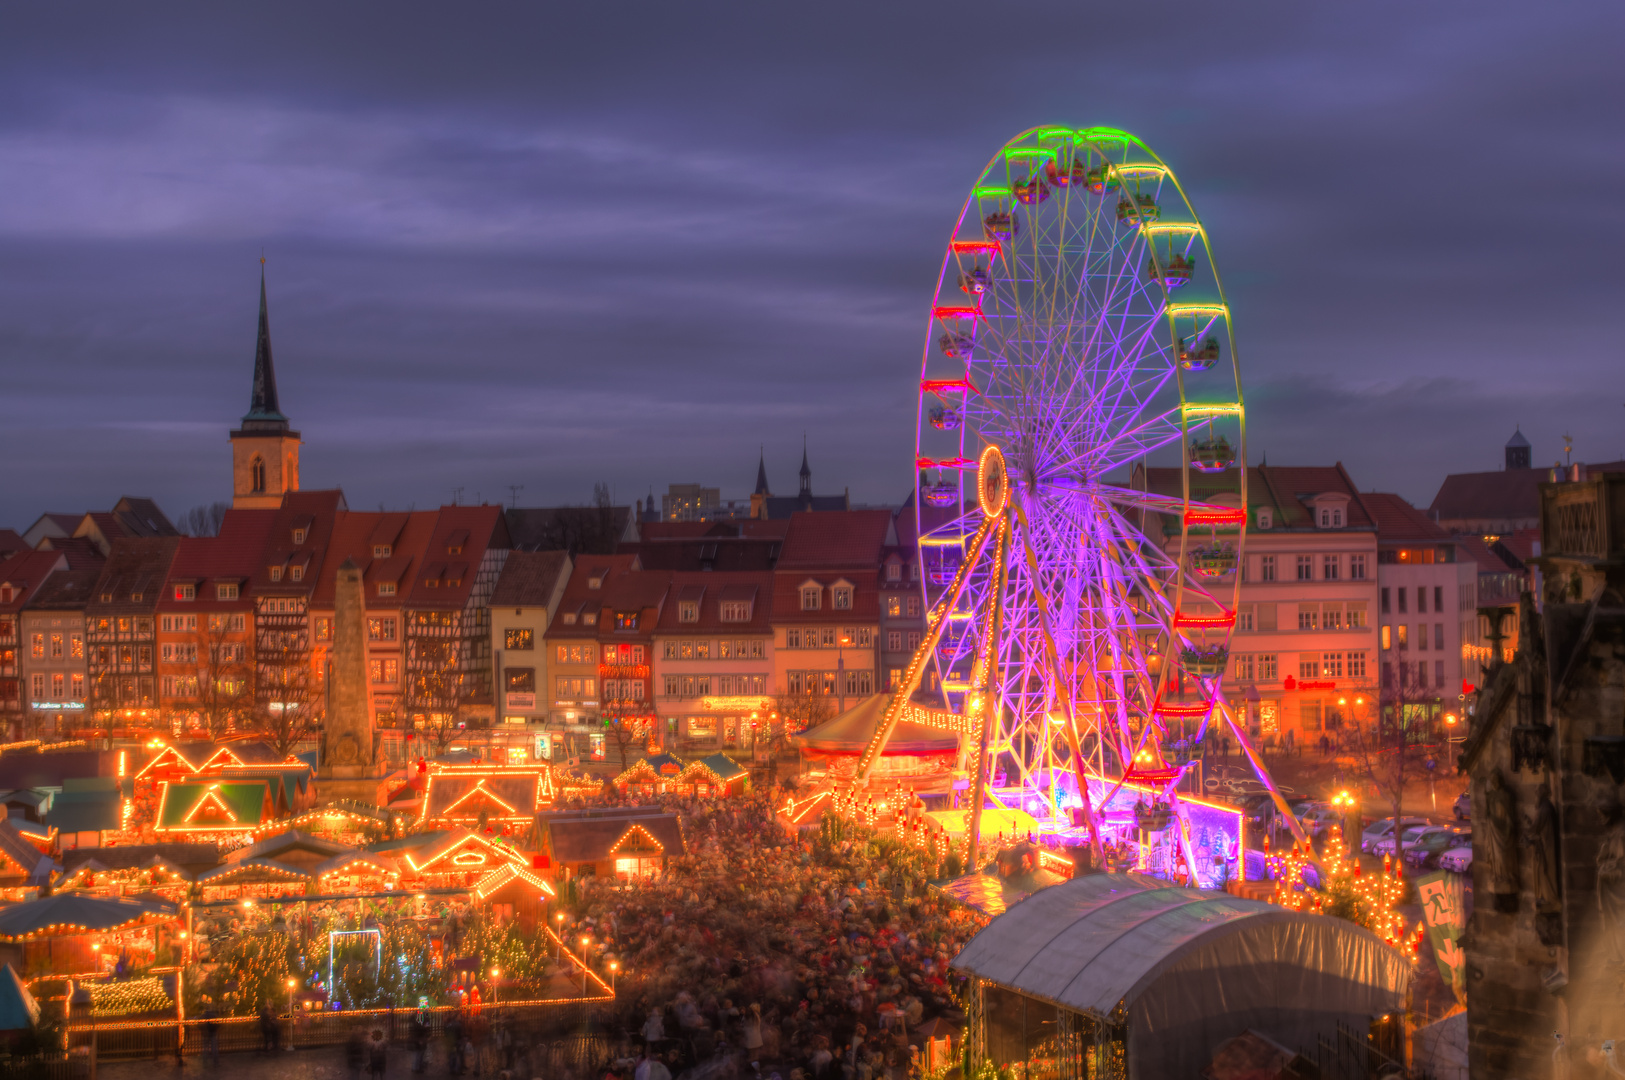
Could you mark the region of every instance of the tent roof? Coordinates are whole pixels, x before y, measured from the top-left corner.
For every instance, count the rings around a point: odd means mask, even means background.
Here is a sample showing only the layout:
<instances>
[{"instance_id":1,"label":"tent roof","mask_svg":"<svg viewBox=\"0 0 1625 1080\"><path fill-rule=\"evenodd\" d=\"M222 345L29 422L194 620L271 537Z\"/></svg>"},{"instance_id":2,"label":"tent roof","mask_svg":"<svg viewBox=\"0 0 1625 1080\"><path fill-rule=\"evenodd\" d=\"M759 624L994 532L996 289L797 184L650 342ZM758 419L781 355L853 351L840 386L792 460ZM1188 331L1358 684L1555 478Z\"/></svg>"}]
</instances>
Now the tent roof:
<instances>
[{"instance_id":1,"label":"tent roof","mask_svg":"<svg viewBox=\"0 0 1625 1080\"><path fill-rule=\"evenodd\" d=\"M155 916L175 916L175 907L171 904L120 898L102 897L70 892L16 904L0 911L0 937L19 937L53 930L65 934L111 930Z\"/></svg>"},{"instance_id":2,"label":"tent roof","mask_svg":"<svg viewBox=\"0 0 1625 1080\"><path fill-rule=\"evenodd\" d=\"M1295 924L1331 936L1326 950L1292 960L1305 965L1335 964L1347 946L1378 942L1372 933L1345 920L1300 913L1261 901L1241 899L1228 894L1174 886L1135 874L1093 873L1040 890L996 918L967 944L950 966L1031 996L1100 1018L1110 1014L1120 1001L1130 1005L1165 972L1190 953L1233 935L1247 935L1261 965L1282 952L1280 927ZM1396 977L1403 985L1403 972L1382 971L1383 982ZM1395 967L1406 966L1398 954L1388 950Z\"/></svg>"},{"instance_id":3,"label":"tent roof","mask_svg":"<svg viewBox=\"0 0 1625 1080\"><path fill-rule=\"evenodd\" d=\"M39 1016L40 1007L9 962L0 971L0 1031L10 1031L27 1029L34 1026Z\"/></svg>"},{"instance_id":4,"label":"tent roof","mask_svg":"<svg viewBox=\"0 0 1625 1080\"><path fill-rule=\"evenodd\" d=\"M879 694L868 697L841 715L797 737L798 743L805 749L828 754L861 754L872 738L884 714L891 695ZM956 733L904 720L896 725L884 751L886 756L953 753L959 749L959 737Z\"/></svg>"}]
</instances>

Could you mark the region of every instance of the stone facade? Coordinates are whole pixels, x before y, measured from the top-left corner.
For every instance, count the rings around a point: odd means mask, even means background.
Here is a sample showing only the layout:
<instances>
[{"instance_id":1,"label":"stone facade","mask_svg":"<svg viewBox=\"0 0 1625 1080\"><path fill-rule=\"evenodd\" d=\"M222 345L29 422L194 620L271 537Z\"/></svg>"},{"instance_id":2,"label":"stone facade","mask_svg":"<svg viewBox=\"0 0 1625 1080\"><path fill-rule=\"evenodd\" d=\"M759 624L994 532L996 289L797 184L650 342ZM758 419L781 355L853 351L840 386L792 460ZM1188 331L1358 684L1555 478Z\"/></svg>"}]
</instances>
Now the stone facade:
<instances>
[{"instance_id":1,"label":"stone facade","mask_svg":"<svg viewBox=\"0 0 1625 1080\"><path fill-rule=\"evenodd\" d=\"M1471 1075L1476 1078L1553 1074L1579 1080L1610 1075L1604 1042L1625 1036L1625 476L1542 486L1543 568L1549 589L1542 606L1527 592L1520 607L1520 648L1512 661L1494 666L1479 702L1460 764L1471 778L1474 821L1474 908L1466 944Z\"/></svg>"}]
</instances>

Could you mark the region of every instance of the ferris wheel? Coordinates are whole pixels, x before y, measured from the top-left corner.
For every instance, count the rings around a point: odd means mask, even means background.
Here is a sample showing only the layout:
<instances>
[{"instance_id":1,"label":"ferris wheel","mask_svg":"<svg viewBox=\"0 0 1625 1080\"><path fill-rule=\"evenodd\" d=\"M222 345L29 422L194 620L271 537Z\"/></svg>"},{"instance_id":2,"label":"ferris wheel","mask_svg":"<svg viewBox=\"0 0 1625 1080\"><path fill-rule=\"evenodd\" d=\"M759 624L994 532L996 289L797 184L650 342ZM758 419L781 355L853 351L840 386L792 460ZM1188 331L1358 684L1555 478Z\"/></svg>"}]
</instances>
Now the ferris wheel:
<instances>
[{"instance_id":1,"label":"ferris wheel","mask_svg":"<svg viewBox=\"0 0 1625 1080\"><path fill-rule=\"evenodd\" d=\"M934 631L916 677L954 713L985 710L991 798L1061 816L1066 772L1078 774L1072 797L1082 796L1082 770L1172 798L1201 741L1224 716L1223 683L1237 610L1246 518L1245 409L1231 319L1206 232L1171 169L1143 141L1120 129L1044 127L1027 131L1001 147L977 178L950 237L935 292L921 371L916 446L918 551ZM986 496L987 448L996 448L1005 491L991 503ZM985 527L993 513L1009 514L1008 531L991 556Z\"/></svg>"}]
</instances>

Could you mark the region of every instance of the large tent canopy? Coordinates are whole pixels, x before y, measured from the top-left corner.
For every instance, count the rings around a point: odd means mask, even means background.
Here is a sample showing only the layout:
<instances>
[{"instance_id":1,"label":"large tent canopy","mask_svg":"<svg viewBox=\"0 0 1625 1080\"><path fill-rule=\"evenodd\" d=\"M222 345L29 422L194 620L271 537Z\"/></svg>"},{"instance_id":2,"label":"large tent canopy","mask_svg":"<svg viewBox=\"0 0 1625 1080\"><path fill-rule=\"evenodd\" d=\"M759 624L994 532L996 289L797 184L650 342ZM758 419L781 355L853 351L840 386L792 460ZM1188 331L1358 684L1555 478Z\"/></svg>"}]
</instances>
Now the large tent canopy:
<instances>
[{"instance_id":1,"label":"large tent canopy","mask_svg":"<svg viewBox=\"0 0 1625 1080\"><path fill-rule=\"evenodd\" d=\"M797 737L798 744L809 752L840 756L861 754L872 739L891 696L882 694L869 697L841 715ZM894 729L884 751L884 755L927 755L956 753L959 747L959 737L956 733L901 719Z\"/></svg>"},{"instance_id":2,"label":"large tent canopy","mask_svg":"<svg viewBox=\"0 0 1625 1080\"><path fill-rule=\"evenodd\" d=\"M63 892L41 899L15 904L0 911L0 937L17 938L40 935L66 935L114 930L143 921L156 921L176 916L175 906L164 902L94 896L77 892Z\"/></svg>"},{"instance_id":3,"label":"large tent canopy","mask_svg":"<svg viewBox=\"0 0 1625 1080\"><path fill-rule=\"evenodd\" d=\"M1362 1028L1372 1018L1402 1008L1410 967L1404 958L1366 929L1342 919L1299 912L1222 893L1179 887L1138 875L1096 872L1038 891L989 923L954 959L952 967L1026 996L1103 1022L1121 1005L1126 1021L1131 1076L1196 1076L1217 1044L1252 1027L1291 1047L1312 1047L1315 1035L1334 1031L1338 1019Z\"/></svg>"}]
</instances>

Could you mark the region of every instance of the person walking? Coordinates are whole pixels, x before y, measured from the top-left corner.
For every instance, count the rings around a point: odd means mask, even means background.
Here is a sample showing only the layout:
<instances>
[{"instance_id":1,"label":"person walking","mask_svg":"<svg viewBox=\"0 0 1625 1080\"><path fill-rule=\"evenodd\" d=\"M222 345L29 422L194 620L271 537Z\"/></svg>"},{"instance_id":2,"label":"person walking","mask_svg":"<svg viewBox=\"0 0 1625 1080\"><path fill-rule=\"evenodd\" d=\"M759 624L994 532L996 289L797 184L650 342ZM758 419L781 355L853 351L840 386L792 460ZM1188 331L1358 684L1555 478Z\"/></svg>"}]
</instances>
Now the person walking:
<instances>
[{"instance_id":1,"label":"person walking","mask_svg":"<svg viewBox=\"0 0 1625 1080\"><path fill-rule=\"evenodd\" d=\"M412 1073L424 1073L427 1063L427 1053L430 1030L429 1018L426 1009L420 1006L413 1015L410 1025L410 1037L414 1055Z\"/></svg>"},{"instance_id":2,"label":"person walking","mask_svg":"<svg viewBox=\"0 0 1625 1080\"><path fill-rule=\"evenodd\" d=\"M369 1074L372 1080L383 1080L387 1065L387 1041L382 1030L376 1028L372 1030L368 1051Z\"/></svg>"},{"instance_id":3,"label":"person walking","mask_svg":"<svg viewBox=\"0 0 1625 1080\"><path fill-rule=\"evenodd\" d=\"M277 1027L269 998L265 998L262 1002L258 1015L259 1025L262 1039L261 1054L277 1050Z\"/></svg>"},{"instance_id":4,"label":"person walking","mask_svg":"<svg viewBox=\"0 0 1625 1080\"><path fill-rule=\"evenodd\" d=\"M352 1080L360 1080L362 1069L366 1067L368 1050L366 1034L358 1026L351 1028L346 1038L345 1051L346 1065Z\"/></svg>"},{"instance_id":5,"label":"person walking","mask_svg":"<svg viewBox=\"0 0 1625 1080\"><path fill-rule=\"evenodd\" d=\"M218 1022L219 1012L210 998L205 997L205 1009L203 1013L203 1027L205 1047L205 1053L213 1067L218 1067L219 1061L219 1026Z\"/></svg>"}]
</instances>

